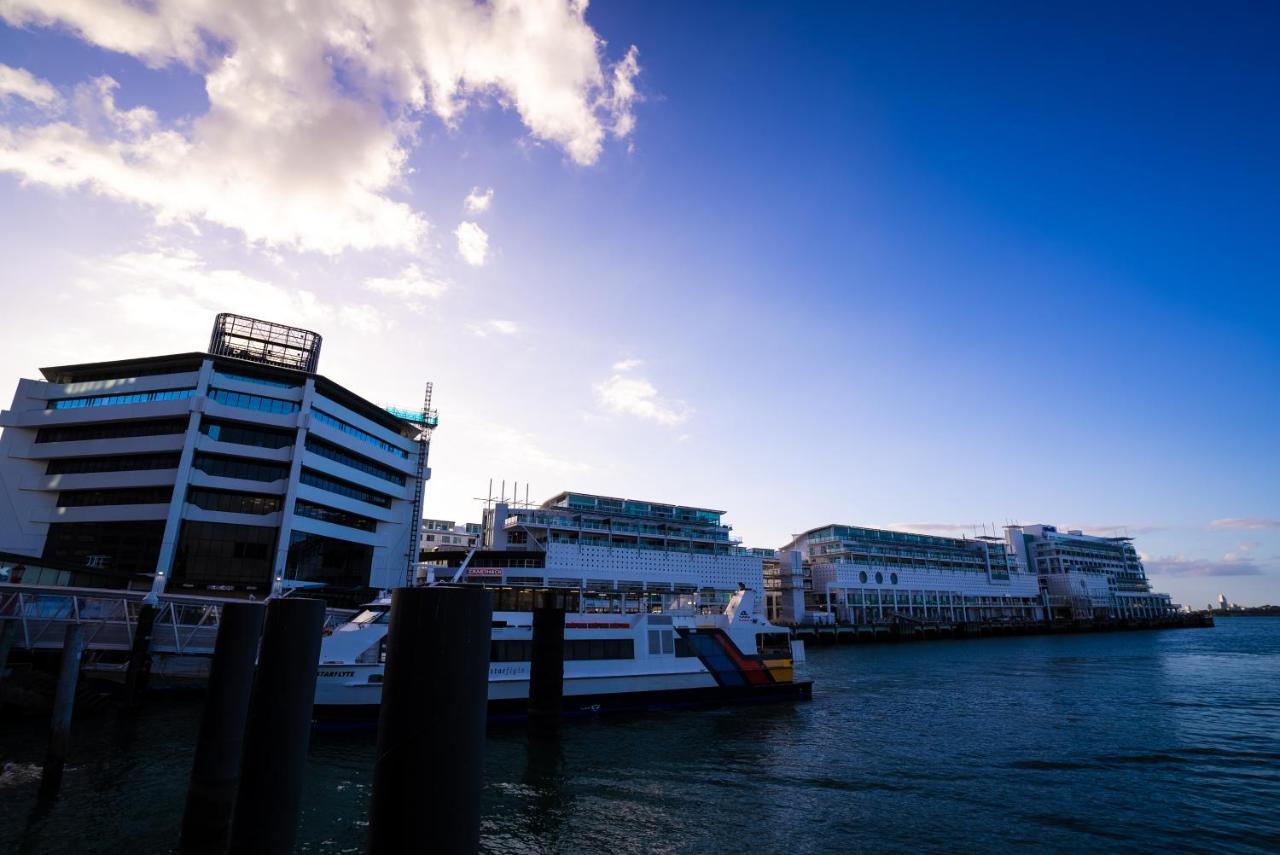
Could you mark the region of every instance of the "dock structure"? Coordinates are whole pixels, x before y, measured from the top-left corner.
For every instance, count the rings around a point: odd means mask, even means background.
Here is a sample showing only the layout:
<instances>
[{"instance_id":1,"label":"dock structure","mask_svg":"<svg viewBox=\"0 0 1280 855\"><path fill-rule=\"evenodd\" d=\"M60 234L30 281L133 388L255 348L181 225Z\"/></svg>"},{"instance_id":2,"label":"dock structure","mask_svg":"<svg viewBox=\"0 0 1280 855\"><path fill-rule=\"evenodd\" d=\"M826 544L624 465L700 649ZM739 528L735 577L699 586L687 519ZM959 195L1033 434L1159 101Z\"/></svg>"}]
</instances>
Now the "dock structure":
<instances>
[{"instance_id":1,"label":"dock structure","mask_svg":"<svg viewBox=\"0 0 1280 855\"><path fill-rule=\"evenodd\" d=\"M791 638L820 646L841 644L880 643L937 639L958 639L1026 635L1083 633L1131 630L1214 627L1214 616L1208 612L1189 613L1175 613L1156 617L1113 619L1105 618L1064 621L986 621L957 623L905 621L878 622L873 624L813 623L796 624L790 627Z\"/></svg>"}]
</instances>

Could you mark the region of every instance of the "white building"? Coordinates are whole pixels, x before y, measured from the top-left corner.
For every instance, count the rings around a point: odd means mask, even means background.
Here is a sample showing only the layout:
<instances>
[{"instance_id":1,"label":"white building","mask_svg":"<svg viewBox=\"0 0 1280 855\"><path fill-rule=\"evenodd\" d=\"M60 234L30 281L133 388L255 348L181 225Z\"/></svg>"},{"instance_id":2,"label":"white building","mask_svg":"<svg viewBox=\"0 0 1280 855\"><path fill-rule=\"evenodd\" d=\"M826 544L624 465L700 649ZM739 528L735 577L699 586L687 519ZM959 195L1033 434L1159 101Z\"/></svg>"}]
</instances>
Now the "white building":
<instances>
[{"instance_id":1,"label":"white building","mask_svg":"<svg viewBox=\"0 0 1280 855\"><path fill-rule=\"evenodd\" d=\"M477 523L458 524L453 520L423 519L422 524L422 534L420 540L420 549L423 553L447 550L466 550L476 545L481 535L481 524Z\"/></svg>"},{"instance_id":2,"label":"white building","mask_svg":"<svg viewBox=\"0 0 1280 855\"><path fill-rule=\"evenodd\" d=\"M426 434L436 421L433 413L395 415L316 373L321 340L315 333L232 315L218 315L208 351L45 368L42 379L20 379L11 407L0 415L0 552L31 556L70 566L87 565L129 576L154 575L154 586L263 593L295 582L323 584L331 595L358 597L367 589L402 584L416 556L423 482L428 478Z\"/></svg>"},{"instance_id":3,"label":"white building","mask_svg":"<svg viewBox=\"0 0 1280 855\"><path fill-rule=\"evenodd\" d=\"M806 621L833 617L840 622L862 625L897 619L944 623L1002 620L1036 621L1044 618L1043 600L1036 575L1019 566L1000 538L958 538L843 525L827 525L804 532L778 551L785 561L790 553L798 553L811 578L811 591L807 594ZM793 601L796 581L803 583L804 574L796 574L794 567L780 578L784 602Z\"/></svg>"},{"instance_id":4,"label":"white building","mask_svg":"<svg viewBox=\"0 0 1280 855\"><path fill-rule=\"evenodd\" d=\"M1153 593L1141 561L1129 537L1104 537L1084 534L1080 529L1062 532L1052 525L1007 526L1006 537L1010 551L1021 569L1038 575L1051 600L1055 616L1092 619L1103 618L1115 619L1160 617L1173 614L1177 611L1168 594Z\"/></svg>"}]
</instances>

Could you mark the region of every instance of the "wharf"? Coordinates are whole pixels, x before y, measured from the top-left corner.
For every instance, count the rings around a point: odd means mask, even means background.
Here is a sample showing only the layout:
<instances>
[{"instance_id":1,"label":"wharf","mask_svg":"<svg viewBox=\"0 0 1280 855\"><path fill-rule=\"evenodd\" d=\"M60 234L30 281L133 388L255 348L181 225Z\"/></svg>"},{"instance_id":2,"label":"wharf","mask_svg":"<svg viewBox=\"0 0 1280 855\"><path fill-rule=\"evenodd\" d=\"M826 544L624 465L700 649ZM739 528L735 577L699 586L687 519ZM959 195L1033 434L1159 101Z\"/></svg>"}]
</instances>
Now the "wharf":
<instances>
[{"instance_id":1,"label":"wharf","mask_svg":"<svg viewBox=\"0 0 1280 855\"><path fill-rule=\"evenodd\" d=\"M1214 617L1206 612L1158 618L1100 619L1044 622L1030 621L967 622L954 623L898 620L859 625L830 623L797 625L790 628L792 638L821 645L894 642L918 640L975 638L1001 636L1063 634L1159 629L1214 627Z\"/></svg>"}]
</instances>

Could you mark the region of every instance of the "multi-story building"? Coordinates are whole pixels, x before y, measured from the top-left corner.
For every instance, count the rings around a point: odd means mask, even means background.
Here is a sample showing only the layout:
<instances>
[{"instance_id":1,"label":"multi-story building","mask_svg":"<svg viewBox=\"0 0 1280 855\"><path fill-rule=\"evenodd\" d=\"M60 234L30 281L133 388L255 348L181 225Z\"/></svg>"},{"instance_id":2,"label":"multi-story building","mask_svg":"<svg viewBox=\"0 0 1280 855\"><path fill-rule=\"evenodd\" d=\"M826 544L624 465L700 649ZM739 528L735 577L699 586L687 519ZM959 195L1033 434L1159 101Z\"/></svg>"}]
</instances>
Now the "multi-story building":
<instances>
[{"instance_id":1,"label":"multi-story building","mask_svg":"<svg viewBox=\"0 0 1280 855\"><path fill-rule=\"evenodd\" d=\"M1037 577L1020 566L1001 539L991 537L961 538L841 525L826 525L801 534L779 550L780 560L789 570L778 575L783 602L796 603L796 584L805 585L805 572L795 572L798 561L807 569L811 589L802 589L807 617L863 625L901 619L945 623L1002 620L1032 621L1043 618L1043 603ZM779 614L779 621L793 622L785 612Z\"/></svg>"},{"instance_id":2,"label":"multi-story building","mask_svg":"<svg viewBox=\"0 0 1280 855\"><path fill-rule=\"evenodd\" d=\"M1037 574L1051 601L1054 617L1119 619L1141 617L1162 617L1178 611L1168 594L1153 593L1144 568L1130 537L1107 537L1088 535L1079 530L1062 532L1052 525L1007 526L1006 535L1010 553L1025 572Z\"/></svg>"},{"instance_id":3,"label":"multi-story building","mask_svg":"<svg viewBox=\"0 0 1280 855\"><path fill-rule=\"evenodd\" d=\"M425 553L446 550L466 550L476 545L481 535L482 527L480 523L458 524L452 520L423 519L422 524L422 534L420 540L420 552Z\"/></svg>"},{"instance_id":4,"label":"multi-story building","mask_svg":"<svg viewBox=\"0 0 1280 855\"><path fill-rule=\"evenodd\" d=\"M296 584L324 585L334 595L401 584L416 556L428 437L436 416L428 411L394 414L317 373L321 339L315 333L233 315L218 315L208 351L44 368L41 379L20 379L11 407L0 415L0 551L42 558L64 565L86 565L126 575L154 575L154 586L262 593Z\"/></svg>"},{"instance_id":5,"label":"multi-story building","mask_svg":"<svg viewBox=\"0 0 1280 855\"><path fill-rule=\"evenodd\" d=\"M485 511L483 548L468 567L468 579L521 586L571 588L603 595L612 592L643 594L698 594L703 605L725 600L742 585L760 592L763 587L762 561L773 556L773 550L745 549L731 534L731 527L721 521L724 511L564 491L539 506L498 503Z\"/></svg>"}]
</instances>

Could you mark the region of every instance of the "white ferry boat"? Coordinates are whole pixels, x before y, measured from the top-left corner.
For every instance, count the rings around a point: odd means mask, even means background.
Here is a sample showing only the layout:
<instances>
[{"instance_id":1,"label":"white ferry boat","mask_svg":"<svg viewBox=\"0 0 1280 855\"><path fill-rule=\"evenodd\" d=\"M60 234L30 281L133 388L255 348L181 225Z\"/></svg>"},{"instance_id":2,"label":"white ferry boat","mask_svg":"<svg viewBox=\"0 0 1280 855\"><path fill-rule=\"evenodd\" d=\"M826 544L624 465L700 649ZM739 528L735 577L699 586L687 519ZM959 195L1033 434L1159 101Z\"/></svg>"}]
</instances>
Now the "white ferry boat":
<instances>
[{"instance_id":1,"label":"white ferry boat","mask_svg":"<svg viewBox=\"0 0 1280 855\"><path fill-rule=\"evenodd\" d=\"M533 602L537 591L556 591L566 606L563 710L567 715L811 697L812 682L796 676L795 663L803 658L803 647L764 617L762 561L767 551L745 549L733 541L720 511L564 492L537 507L498 503L486 511L481 539L471 551L433 552L422 581L485 585L495 596L489 680L490 716L496 719L524 717L528 702ZM342 721L376 717L380 704L390 603L386 598L370 604L323 640L315 706L317 721Z\"/></svg>"}]
</instances>

